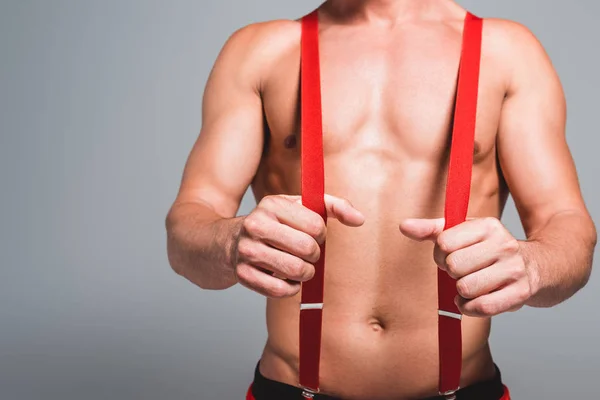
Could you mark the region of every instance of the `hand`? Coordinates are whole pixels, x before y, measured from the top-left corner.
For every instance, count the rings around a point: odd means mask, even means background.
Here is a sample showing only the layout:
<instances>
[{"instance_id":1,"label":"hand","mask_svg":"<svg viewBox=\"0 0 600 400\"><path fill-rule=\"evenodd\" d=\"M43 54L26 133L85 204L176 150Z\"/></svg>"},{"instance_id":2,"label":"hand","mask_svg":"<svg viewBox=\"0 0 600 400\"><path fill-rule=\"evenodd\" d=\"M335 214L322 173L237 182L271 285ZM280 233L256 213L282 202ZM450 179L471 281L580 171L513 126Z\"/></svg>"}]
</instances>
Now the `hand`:
<instances>
[{"instance_id":1,"label":"hand","mask_svg":"<svg viewBox=\"0 0 600 400\"><path fill-rule=\"evenodd\" d=\"M310 280L314 275L314 264L320 257L320 245L324 242L326 235L326 226L321 216L302 205L300 196L274 195L264 197L250 214L242 219L239 237L234 247L234 268L239 283L252 290L269 297L278 298L292 296L299 292L302 282ZM365 217L346 200L326 194L324 199L328 217L335 218L345 225L355 227L362 225Z\"/></svg>"},{"instance_id":2,"label":"hand","mask_svg":"<svg viewBox=\"0 0 600 400\"><path fill-rule=\"evenodd\" d=\"M488 317L508 311L515 311L521 308L536 292L533 278L535 274L525 256L525 243L516 240L496 217L470 219L443 232L445 219L407 219L401 223L400 230L407 236L418 241L429 240L435 242L433 258L436 264L456 280L457 290L459 294L455 302L462 313L469 316Z\"/></svg>"}]
</instances>

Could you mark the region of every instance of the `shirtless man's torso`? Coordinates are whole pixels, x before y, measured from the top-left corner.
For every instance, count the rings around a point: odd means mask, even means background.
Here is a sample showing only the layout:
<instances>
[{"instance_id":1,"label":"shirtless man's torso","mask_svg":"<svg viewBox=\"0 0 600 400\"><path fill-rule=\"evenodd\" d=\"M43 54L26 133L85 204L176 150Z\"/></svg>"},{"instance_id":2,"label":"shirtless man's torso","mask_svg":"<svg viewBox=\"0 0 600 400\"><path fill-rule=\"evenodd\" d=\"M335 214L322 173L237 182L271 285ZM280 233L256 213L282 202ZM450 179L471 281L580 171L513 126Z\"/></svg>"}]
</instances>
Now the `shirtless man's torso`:
<instances>
[{"instance_id":1,"label":"shirtless man's torso","mask_svg":"<svg viewBox=\"0 0 600 400\"><path fill-rule=\"evenodd\" d=\"M327 238L321 365L321 392L345 399L417 399L438 395L437 268L450 259L439 256L438 234L417 223L398 229L406 219L435 219L443 216L450 139L465 10L450 0L342 1L329 0L319 8L325 190L330 216L325 227L293 197L300 194L300 21L282 20L250 25L233 34L219 56L205 89L202 131L188 161L181 188L167 220L170 263L176 271L204 289L223 289L239 283L267 296L268 339L260 361L260 371L266 378L296 386L298 381L299 282L312 278L311 265L319 258L317 242ZM525 306L551 306L571 296L587 282L596 232L582 200L573 163L564 137L565 107L561 85L543 48L526 28L506 20L484 19L471 194L467 216L491 232L500 217L510 189L524 225L528 240L498 239L496 259L457 273L464 295L462 388L492 378L496 372L488 342L491 315ZM251 185L258 207L248 216L235 217L243 194ZM474 253L491 253L482 243L468 246L471 253L455 251L454 264L471 265ZM485 284L491 270L512 271L494 285ZM507 252L521 263L500 262ZM504 294L487 302L485 296L495 292ZM570 237L556 236L559 224Z\"/></svg>"}]
</instances>

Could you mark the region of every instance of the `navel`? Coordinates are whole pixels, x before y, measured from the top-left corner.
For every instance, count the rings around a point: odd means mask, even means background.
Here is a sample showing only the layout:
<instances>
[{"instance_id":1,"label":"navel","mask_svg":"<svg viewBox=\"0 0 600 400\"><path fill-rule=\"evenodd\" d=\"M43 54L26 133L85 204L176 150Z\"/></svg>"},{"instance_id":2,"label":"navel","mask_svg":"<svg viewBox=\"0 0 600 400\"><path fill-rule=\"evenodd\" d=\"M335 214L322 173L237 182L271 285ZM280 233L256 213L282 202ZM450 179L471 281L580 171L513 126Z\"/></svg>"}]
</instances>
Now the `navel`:
<instances>
[{"instance_id":1,"label":"navel","mask_svg":"<svg viewBox=\"0 0 600 400\"><path fill-rule=\"evenodd\" d=\"M372 317L369 321L369 325L371 329L375 332L382 332L385 330L385 326L384 322L380 319L375 317Z\"/></svg>"}]
</instances>

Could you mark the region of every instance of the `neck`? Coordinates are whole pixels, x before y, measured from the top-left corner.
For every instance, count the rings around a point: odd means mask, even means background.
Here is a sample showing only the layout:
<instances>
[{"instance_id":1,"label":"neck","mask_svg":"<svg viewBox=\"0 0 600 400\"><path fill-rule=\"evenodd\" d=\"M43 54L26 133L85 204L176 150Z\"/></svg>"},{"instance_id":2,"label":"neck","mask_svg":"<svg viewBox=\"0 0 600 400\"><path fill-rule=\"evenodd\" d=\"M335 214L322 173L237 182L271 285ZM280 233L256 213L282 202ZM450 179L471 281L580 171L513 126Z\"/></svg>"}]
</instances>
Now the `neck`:
<instances>
[{"instance_id":1,"label":"neck","mask_svg":"<svg viewBox=\"0 0 600 400\"><path fill-rule=\"evenodd\" d=\"M404 20L430 18L435 18L447 13L450 8L455 9L459 7L451 0L327 0L323 6L331 16L337 19L356 21L367 21L398 22Z\"/></svg>"}]
</instances>

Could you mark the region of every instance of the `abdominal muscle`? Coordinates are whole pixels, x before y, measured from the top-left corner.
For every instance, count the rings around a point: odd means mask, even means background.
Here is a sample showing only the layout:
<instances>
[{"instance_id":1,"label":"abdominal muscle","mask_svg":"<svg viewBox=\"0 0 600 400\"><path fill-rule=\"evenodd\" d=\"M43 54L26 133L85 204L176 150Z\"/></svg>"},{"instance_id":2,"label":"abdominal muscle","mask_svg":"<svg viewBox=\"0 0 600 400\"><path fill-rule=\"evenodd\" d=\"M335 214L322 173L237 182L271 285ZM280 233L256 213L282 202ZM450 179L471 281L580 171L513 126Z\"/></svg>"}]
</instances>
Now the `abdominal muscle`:
<instances>
[{"instance_id":1,"label":"abdominal muscle","mask_svg":"<svg viewBox=\"0 0 600 400\"><path fill-rule=\"evenodd\" d=\"M358 228L347 227L332 219L328 220L325 266L325 283L320 377L322 393L345 399L395 400L424 398L438 394L437 267L433 261L433 244L429 242L416 242L405 237L398 229L399 222L408 217L434 218L443 216L444 174L439 174L440 166L406 161L399 157L387 163L381 154L371 158L367 155L326 159L326 192L349 199L366 217L364 225ZM261 358L260 371L267 378L296 386L298 382L299 295L286 299L267 299L268 340ZM466 317L462 321L463 343L463 364L461 387L493 377L495 371L488 344L490 320ZM490 182L490 171L482 171L475 166L469 216L498 216L501 211L496 190L485 193L486 182ZM260 169L253 189L257 199L266 193L259 182L294 182L299 176L291 172L287 179L267 179L269 167ZM378 174L365 175L373 166ZM293 185L286 192L294 192L300 185ZM278 172L287 170L279 165Z\"/></svg>"}]
</instances>

